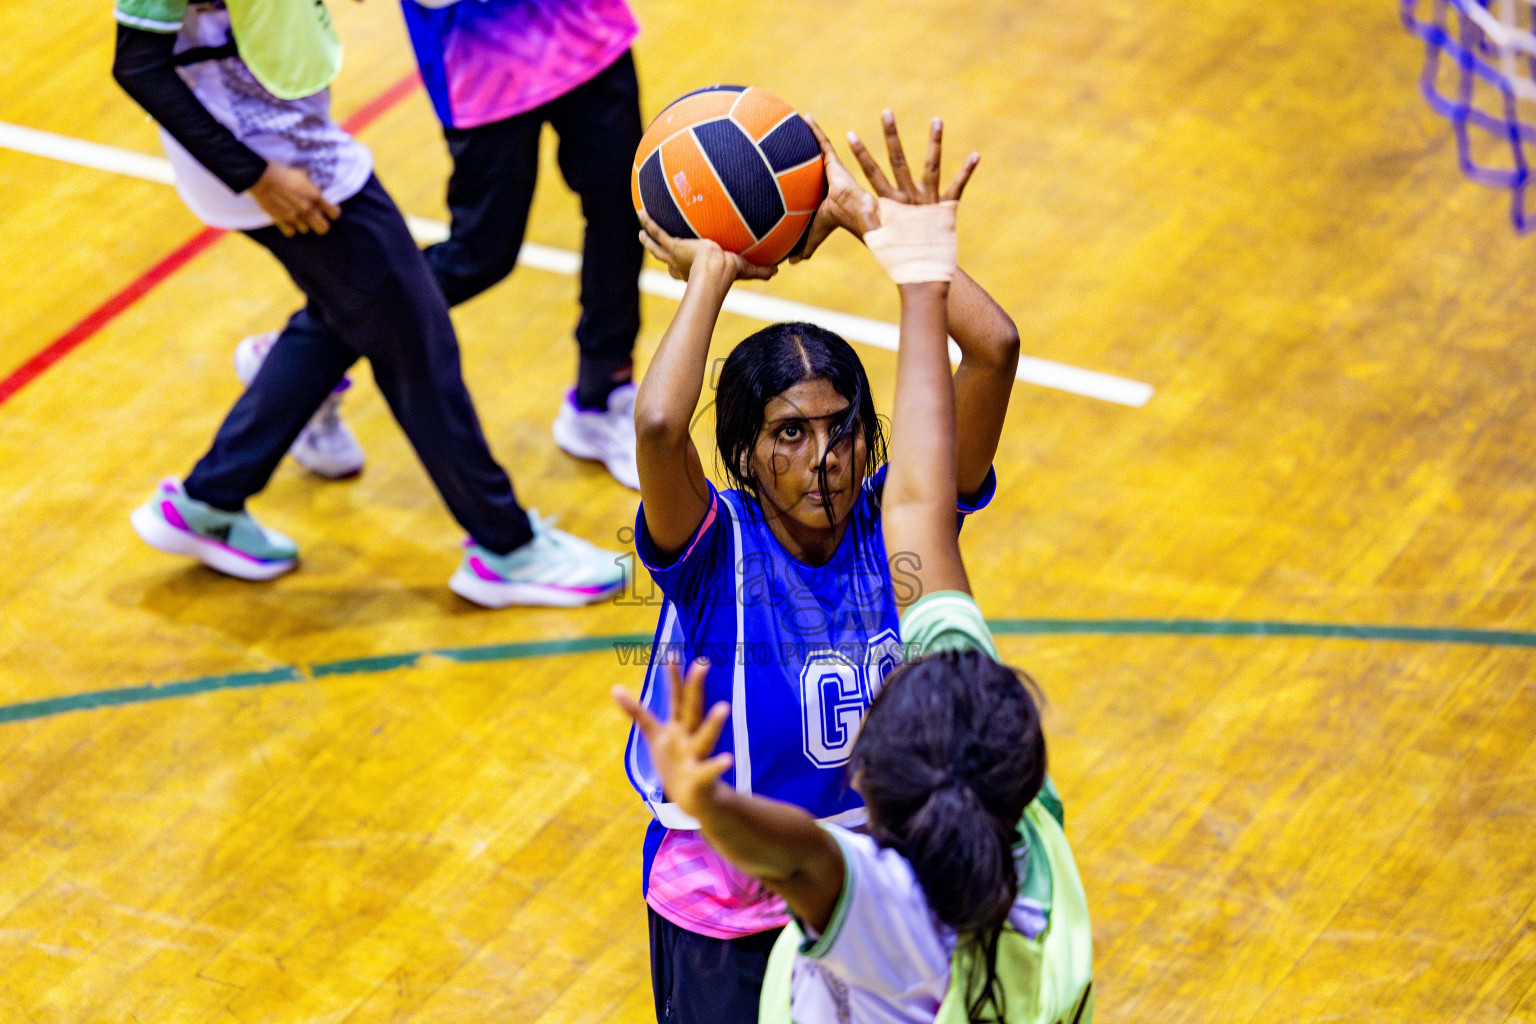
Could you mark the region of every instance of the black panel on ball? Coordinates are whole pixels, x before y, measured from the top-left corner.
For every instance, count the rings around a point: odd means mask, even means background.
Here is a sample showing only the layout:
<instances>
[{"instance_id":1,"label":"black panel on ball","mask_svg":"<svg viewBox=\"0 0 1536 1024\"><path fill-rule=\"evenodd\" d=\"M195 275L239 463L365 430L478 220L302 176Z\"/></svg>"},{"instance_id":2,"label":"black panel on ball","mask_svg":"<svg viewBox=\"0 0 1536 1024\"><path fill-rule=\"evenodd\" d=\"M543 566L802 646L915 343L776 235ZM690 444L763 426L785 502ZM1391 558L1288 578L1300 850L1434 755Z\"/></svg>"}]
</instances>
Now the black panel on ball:
<instances>
[{"instance_id":1,"label":"black panel on ball","mask_svg":"<svg viewBox=\"0 0 1536 1024\"><path fill-rule=\"evenodd\" d=\"M820 155L820 148L813 133L803 119L797 115L789 118L777 127L762 140L760 147L775 174L803 164Z\"/></svg>"},{"instance_id":2,"label":"black panel on ball","mask_svg":"<svg viewBox=\"0 0 1536 1024\"><path fill-rule=\"evenodd\" d=\"M667 185L661 165L661 152L659 148L646 159L639 172L639 189L644 209L663 230L674 237L688 239L696 238L697 234L683 217L676 204Z\"/></svg>"},{"instance_id":3,"label":"black panel on ball","mask_svg":"<svg viewBox=\"0 0 1536 1024\"><path fill-rule=\"evenodd\" d=\"M761 153L739 125L726 118L696 125L692 131L701 148L715 169L717 177L728 193L756 239L760 240L778 224L785 214L785 208L777 183Z\"/></svg>"}]
</instances>

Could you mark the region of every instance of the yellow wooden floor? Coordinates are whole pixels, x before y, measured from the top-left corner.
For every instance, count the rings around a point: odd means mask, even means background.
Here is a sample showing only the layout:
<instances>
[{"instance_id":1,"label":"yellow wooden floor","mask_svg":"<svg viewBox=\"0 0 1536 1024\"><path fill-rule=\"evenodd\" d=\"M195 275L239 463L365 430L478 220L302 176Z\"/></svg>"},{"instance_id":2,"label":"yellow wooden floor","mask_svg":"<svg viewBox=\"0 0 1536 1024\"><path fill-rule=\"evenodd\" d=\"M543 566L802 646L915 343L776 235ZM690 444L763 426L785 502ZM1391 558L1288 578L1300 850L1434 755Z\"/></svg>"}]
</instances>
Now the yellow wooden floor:
<instances>
[{"instance_id":1,"label":"yellow wooden floor","mask_svg":"<svg viewBox=\"0 0 1536 1024\"><path fill-rule=\"evenodd\" d=\"M841 131L872 133L882 104L912 124L942 113L954 149L984 154L962 212L962 259L1019 320L1027 353L1154 384L1141 409L1020 385L999 458L1000 497L965 533L982 607L1004 627L1003 653L1035 673L1049 692L1052 763L1095 918L1100 1019L1107 1022L1507 1022L1536 1020L1536 357L1531 247L1506 226L1506 197L1460 179L1449 132L1416 95L1419 48L1398 26L1394 0L882 3L636 0L645 113L689 88L724 80L764 85ZM301 571L265 586L231 581L144 548L126 522L158 477L188 470L238 391L229 360L236 338L280 323L297 295L273 260L244 238L222 238L0 407L0 1022L648 1021L651 1011L638 866L642 815L619 767L624 731L607 689L639 679L610 643L652 629L654 607L480 612L447 592L459 537L365 375L346 406L371 459L358 481L324 485L286 464L253 508L303 545ZM198 226L166 186L0 149L0 379L196 235ZM600 470L557 453L548 428L574 368L575 281L529 268L457 312L469 377L492 441L529 504L614 547L635 503ZM0 1L0 121L158 155L150 125L108 78L113 28L106 5ZM404 210L442 219L446 154L427 102L417 91L362 133ZM393 3L332 4L350 48L335 104L346 116L408 74L413 65ZM879 320L895 316L893 289L842 239L762 291ZM574 249L578 212L550 169L529 238ZM673 307L648 297L642 363ZM864 350L886 408L894 357ZM1243 622L1367 627L1258 634ZM1216 622L1207 635L1171 634L1166 619ZM727 316L719 350L757 324ZM1081 635L1023 620L1083 623Z\"/></svg>"}]
</instances>

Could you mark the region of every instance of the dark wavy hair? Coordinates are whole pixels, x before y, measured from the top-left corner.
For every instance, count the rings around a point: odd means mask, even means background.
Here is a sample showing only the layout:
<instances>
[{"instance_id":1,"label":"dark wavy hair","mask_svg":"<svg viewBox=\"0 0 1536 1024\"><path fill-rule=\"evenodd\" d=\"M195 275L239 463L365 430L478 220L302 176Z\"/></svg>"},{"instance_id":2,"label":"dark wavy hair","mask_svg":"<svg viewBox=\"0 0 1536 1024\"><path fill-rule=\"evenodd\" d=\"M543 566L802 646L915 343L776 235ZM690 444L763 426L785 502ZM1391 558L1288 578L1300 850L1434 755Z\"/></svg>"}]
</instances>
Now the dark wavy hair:
<instances>
[{"instance_id":1,"label":"dark wavy hair","mask_svg":"<svg viewBox=\"0 0 1536 1024\"><path fill-rule=\"evenodd\" d=\"M978 651L944 652L918 659L893 672L866 716L848 764L870 811L870 832L879 844L895 849L909 862L936 917L979 948L976 972L964 980L969 1020L1004 1019L1005 997L996 984L997 942L1017 895L1019 882L1014 852L1025 807L1039 794L1046 776L1046 748L1039 714L1038 688L1028 676L1001 665Z\"/></svg>"},{"instance_id":2,"label":"dark wavy hair","mask_svg":"<svg viewBox=\"0 0 1536 1024\"><path fill-rule=\"evenodd\" d=\"M769 401L800 382L824 377L849 403L843 418L833 427L831 449L857 431L863 436L866 454L863 475L868 476L886 460L886 429L876 414L866 371L852 347L839 335L810 323L791 322L771 325L743 339L724 361L716 387L716 438L718 455L732 484L761 504L760 483L747 467L765 419L765 407ZM827 493L825 456L817 470L821 489Z\"/></svg>"}]
</instances>

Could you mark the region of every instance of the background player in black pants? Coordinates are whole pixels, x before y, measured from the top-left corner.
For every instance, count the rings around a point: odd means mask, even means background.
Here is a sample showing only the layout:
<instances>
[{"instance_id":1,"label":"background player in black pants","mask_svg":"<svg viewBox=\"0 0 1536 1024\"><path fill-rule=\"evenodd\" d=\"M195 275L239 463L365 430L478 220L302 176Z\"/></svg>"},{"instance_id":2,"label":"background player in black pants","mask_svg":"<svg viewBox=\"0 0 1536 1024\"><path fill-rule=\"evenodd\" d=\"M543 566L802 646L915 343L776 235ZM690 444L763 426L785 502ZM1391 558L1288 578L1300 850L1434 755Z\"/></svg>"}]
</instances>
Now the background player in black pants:
<instances>
[{"instance_id":1,"label":"background player in black pants","mask_svg":"<svg viewBox=\"0 0 1536 1024\"><path fill-rule=\"evenodd\" d=\"M244 509L246 499L263 489L285 450L358 356L369 358L380 389L450 509L471 538L451 586L465 598L490 607L521 603L572 605L595 600L623 585L616 557L546 525L520 508L510 481L489 451L461 375L457 343L446 305L397 208L372 173L371 154L330 120L327 85L339 64L339 47L323 8L304 0L272 0L276 14L241 37L237 54L229 14L221 3L180 0L117 0L119 31L113 77L160 123L182 196L212 226L243 230L277 256L309 301L278 338L256 376L185 483L167 479L132 517L137 532L156 548L197 558L215 569L246 579L270 579L297 564L293 541L256 523ZM272 89L300 96L282 99Z\"/></svg>"},{"instance_id":2,"label":"background player in black pants","mask_svg":"<svg viewBox=\"0 0 1536 1024\"><path fill-rule=\"evenodd\" d=\"M631 163L642 133L635 66L629 48L639 29L623 0L477 0L465 3L404 1L402 7L425 85L440 119L454 164L446 195L451 214L450 238L425 250L427 260L451 307L477 295L511 273L522 245L537 178L540 134L547 122L559 135L558 164L567 184L579 195L586 223L581 276L581 315L575 331L580 353L576 386L566 395L554 425L555 441L571 455L601 461L621 484L638 490L633 423L632 351L639 328L638 276L643 258L628 189ZM363 453L335 412L339 395L329 398L293 452L300 462L327 478L349 475L362 467ZM272 335L242 340L236 364L248 381Z\"/></svg>"}]
</instances>

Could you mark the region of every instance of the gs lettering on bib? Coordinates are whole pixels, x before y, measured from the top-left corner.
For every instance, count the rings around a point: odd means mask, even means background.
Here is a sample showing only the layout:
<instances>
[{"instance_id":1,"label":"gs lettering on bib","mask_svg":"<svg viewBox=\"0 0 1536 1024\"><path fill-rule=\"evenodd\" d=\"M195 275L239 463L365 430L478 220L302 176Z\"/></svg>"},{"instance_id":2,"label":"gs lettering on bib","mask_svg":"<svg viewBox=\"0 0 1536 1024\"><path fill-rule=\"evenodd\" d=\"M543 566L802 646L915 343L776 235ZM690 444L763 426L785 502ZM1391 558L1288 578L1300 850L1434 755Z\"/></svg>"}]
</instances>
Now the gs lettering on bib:
<instances>
[{"instance_id":1,"label":"gs lettering on bib","mask_svg":"<svg viewBox=\"0 0 1536 1024\"><path fill-rule=\"evenodd\" d=\"M667 714L666 659L710 659L704 694L706 704L728 700L733 711L718 748L733 753L734 765L724 780L738 789L797 804L823 820L858 826L867 816L861 800L848 783L846 768L864 713L902 657L894 595L902 562L888 561L880 524L880 494L886 470L883 466L865 481L837 550L825 566L809 566L786 552L749 496L710 488L707 515L685 548L672 559L656 550L646 530L643 506L636 523L637 551L664 598L640 700L658 716ZM743 880L709 861L702 840L687 835L698 824L667 801L644 740L632 729L625 757L629 778L654 815L646 836L643 872L648 903L661 915L689 930L724 937L753 933L785 921L780 900L768 908L758 903ZM958 510L962 516L987 504L996 485L991 474L979 497Z\"/></svg>"}]
</instances>

